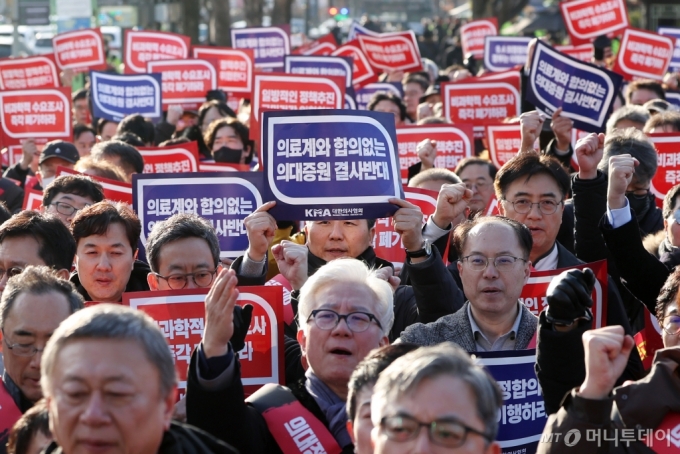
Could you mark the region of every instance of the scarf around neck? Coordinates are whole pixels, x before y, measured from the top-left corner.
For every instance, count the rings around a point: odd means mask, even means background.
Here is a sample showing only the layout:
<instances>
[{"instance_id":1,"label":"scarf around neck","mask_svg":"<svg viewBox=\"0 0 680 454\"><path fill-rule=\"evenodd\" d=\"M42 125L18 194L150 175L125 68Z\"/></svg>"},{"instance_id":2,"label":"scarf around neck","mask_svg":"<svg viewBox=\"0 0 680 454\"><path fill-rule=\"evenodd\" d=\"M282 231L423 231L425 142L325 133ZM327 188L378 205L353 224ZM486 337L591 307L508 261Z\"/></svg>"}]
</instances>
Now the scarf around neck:
<instances>
[{"instance_id":1,"label":"scarf around neck","mask_svg":"<svg viewBox=\"0 0 680 454\"><path fill-rule=\"evenodd\" d=\"M346 402L339 397L308 368L306 376L305 388L314 399L324 414L328 423L329 429L335 439L342 448L352 444L352 442L346 427L347 418L346 407Z\"/></svg>"}]
</instances>

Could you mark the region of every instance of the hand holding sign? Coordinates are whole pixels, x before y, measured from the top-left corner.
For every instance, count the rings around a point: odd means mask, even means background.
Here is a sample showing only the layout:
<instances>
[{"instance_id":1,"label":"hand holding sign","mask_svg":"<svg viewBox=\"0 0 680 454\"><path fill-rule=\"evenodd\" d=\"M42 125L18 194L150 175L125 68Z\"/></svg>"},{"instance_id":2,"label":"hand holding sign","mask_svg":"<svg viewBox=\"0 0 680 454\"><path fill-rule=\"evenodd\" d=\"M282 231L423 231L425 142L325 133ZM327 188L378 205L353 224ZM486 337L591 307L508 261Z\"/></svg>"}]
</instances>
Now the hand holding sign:
<instances>
[{"instance_id":1,"label":"hand holding sign","mask_svg":"<svg viewBox=\"0 0 680 454\"><path fill-rule=\"evenodd\" d=\"M207 358L222 356L228 352L228 345L234 332L234 308L240 292L236 289L237 279L234 271L230 270L222 269L212 287L205 300L205 327L202 341L204 352Z\"/></svg>"},{"instance_id":2,"label":"hand holding sign","mask_svg":"<svg viewBox=\"0 0 680 454\"><path fill-rule=\"evenodd\" d=\"M590 180L596 178L597 174L597 168L603 156L603 151L605 136L603 133L598 134L592 133L576 142L574 153L579 164L579 178L582 180Z\"/></svg>"},{"instance_id":3,"label":"hand holding sign","mask_svg":"<svg viewBox=\"0 0 680 454\"><path fill-rule=\"evenodd\" d=\"M598 400L606 398L614 387L617 380L626 367L631 350L635 344L632 337L626 334L622 326L609 326L602 328L590 330L583 334L583 341L585 353L586 377L578 392L579 396L589 399Z\"/></svg>"},{"instance_id":4,"label":"hand holding sign","mask_svg":"<svg viewBox=\"0 0 680 454\"><path fill-rule=\"evenodd\" d=\"M573 120L561 115L562 111L562 108L558 108L554 113L552 117L551 128L555 135L556 141L557 149L561 151L568 151L571 141L571 136L573 125Z\"/></svg>"},{"instance_id":5,"label":"hand holding sign","mask_svg":"<svg viewBox=\"0 0 680 454\"><path fill-rule=\"evenodd\" d=\"M434 167L435 160L437 155L437 142L433 140L426 139L417 144L417 154L420 159L422 164L421 171L430 169Z\"/></svg>"},{"instance_id":6,"label":"hand holding sign","mask_svg":"<svg viewBox=\"0 0 680 454\"><path fill-rule=\"evenodd\" d=\"M537 111L524 112L520 117L521 133L522 140L519 152L534 152L534 145L541 132L544 120Z\"/></svg>"},{"instance_id":7,"label":"hand holding sign","mask_svg":"<svg viewBox=\"0 0 680 454\"><path fill-rule=\"evenodd\" d=\"M393 216L392 222L394 227L395 232L399 233L406 251L416 251L422 249L423 245L422 231L423 221L423 215L421 209L417 206L404 200L392 198L388 202L400 207ZM416 263L426 260L427 257L412 258L410 263Z\"/></svg>"},{"instance_id":8,"label":"hand holding sign","mask_svg":"<svg viewBox=\"0 0 680 454\"><path fill-rule=\"evenodd\" d=\"M581 318L592 320L592 313L589 309L594 305L591 297L595 281L595 275L591 269L586 269L572 269L564 272L554 278L551 282L546 293L548 304L546 318L550 323L564 325L567 331L578 325L576 321Z\"/></svg>"},{"instance_id":9,"label":"hand holding sign","mask_svg":"<svg viewBox=\"0 0 680 454\"><path fill-rule=\"evenodd\" d=\"M290 283L293 290L299 290L304 284L308 277L308 251L307 247L287 240L283 240L272 248L272 252L281 273Z\"/></svg>"},{"instance_id":10,"label":"hand holding sign","mask_svg":"<svg viewBox=\"0 0 680 454\"><path fill-rule=\"evenodd\" d=\"M635 167L639 164L638 160L627 154L615 156L610 158L609 164L608 201L608 207L611 209L619 209L626 206L626 200L625 193L632 180L635 171Z\"/></svg>"},{"instance_id":11,"label":"hand holding sign","mask_svg":"<svg viewBox=\"0 0 680 454\"><path fill-rule=\"evenodd\" d=\"M459 183L457 184L446 184L441 187L437 199L437 204L435 212L433 215L433 221L435 225L443 229L449 229L456 220L463 221L459 217L464 214L473 195L472 190L466 188L465 184Z\"/></svg>"},{"instance_id":12,"label":"hand holding sign","mask_svg":"<svg viewBox=\"0 0 680 454\"><path fill-rule=\"evenodd\" d=\"M251 260L258 262L262 262L265 258L274 238L277 228L276 220L268 213L268 210L276 205L276 202L270 201L260 207L244 219L244 224L246 228L249 244L248 250L246 252Z\"/></svg>"}]
</instances>

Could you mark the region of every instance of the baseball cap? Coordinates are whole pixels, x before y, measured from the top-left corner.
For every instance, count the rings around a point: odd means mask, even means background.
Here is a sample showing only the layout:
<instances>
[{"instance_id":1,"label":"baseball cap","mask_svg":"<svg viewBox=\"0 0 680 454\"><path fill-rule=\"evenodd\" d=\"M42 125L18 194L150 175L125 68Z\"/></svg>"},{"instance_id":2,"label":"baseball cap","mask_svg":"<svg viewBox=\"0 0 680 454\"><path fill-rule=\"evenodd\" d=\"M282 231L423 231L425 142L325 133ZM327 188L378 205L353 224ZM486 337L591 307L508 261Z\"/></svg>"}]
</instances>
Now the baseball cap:
<instances>
[{"instance_id":1,"label":"baseball cap","mask_svg":"<svg viewBox=\"0 0 680 454\"><path fill-rule=\"evenodd\" d=\"M60 158L74 164L78 161L80 157L75 145L69 142L57 140L47 143L40 154L39 163L40 164L51 158Z\"/></svg>"}]
</instances>

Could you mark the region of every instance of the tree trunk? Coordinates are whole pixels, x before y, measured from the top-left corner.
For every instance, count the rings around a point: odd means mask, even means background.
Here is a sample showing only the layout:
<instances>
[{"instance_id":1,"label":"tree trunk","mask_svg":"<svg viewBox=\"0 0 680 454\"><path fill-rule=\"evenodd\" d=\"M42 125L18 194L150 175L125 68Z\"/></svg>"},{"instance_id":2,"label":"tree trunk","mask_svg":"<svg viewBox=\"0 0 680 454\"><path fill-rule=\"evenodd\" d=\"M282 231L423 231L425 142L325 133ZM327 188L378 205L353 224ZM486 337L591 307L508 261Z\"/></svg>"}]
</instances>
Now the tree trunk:
<instances>
[{"instance_id":1,"label":"tree trunk","mask_svg":"<svg viewBox=\"0 0 680 454\"><path fill-rule=\"evenodd\" d=\"M230 6L229 0L212 0L212 11L210 28L211 32L210 41L218 46L231 46L231 40L230 31L231 27Z\"/></svg>"},{"instance_id":2,"label":"tree trunk","mask_svg":"<svg viewBox=\"0 0 680 454\"><path fill-rule=\"evenodd\" d=\"M513 19L516 15L520 13L524 7L528 4L528 0L476 0L470 1L473 17L473 19L479 19L491 17L497 17L499 27L503 25L506 22Z\"/></svg>"},{"instance_id":3,"label":"tree trunk","mask_svg":"<svg viewBox=\"0 0 680 454\"><path fill-rule=\"evenodd\" d=\"M183 34L189 36L191 39L192 44L199 44L199 33L200 11L200 2L196 0L182 0L183 14L181 24Z\"/></svg>"},{"instance_id":4,"label":"tree trunk","mask_svg":"<svg viewBox=\"0 0 680 454\"><path fill-rule=\"evenodd\" d=\"M244 0L245 12L245 16L246 22L249 27L256 27L262 25L263 7L263 0Z\"/></svg>"},{"instance_id":5,"label":"tree trunk","mask_svg":"<svg viewBox=\"0 0 680 454\"><path fill-rule=\"evenodd\" d=\"M274 6L272 14L272 25L281 25L290 24L292 16L292 8L293 0L274 0Z\"/></svg>"}]
</instances>

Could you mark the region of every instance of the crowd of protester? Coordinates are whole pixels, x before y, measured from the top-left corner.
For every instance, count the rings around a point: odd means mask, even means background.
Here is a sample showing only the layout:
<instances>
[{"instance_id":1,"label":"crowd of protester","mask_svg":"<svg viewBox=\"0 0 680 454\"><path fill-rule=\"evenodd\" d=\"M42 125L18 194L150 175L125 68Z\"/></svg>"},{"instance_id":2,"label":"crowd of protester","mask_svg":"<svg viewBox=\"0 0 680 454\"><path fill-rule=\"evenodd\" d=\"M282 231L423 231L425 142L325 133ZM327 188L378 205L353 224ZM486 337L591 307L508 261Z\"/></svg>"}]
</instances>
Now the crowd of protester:
<instances>
[{"instance_id":1,"label":"crowd of protester","mask_svg":"<svg viewBox=\"0 0 680 454\"><path fill-rule=\"evenodd\" d=\"M627 85L602 134L590 134L571 145L572 121L559 113L547 120L530 106L517 119L523 136L515 157L497 169L480 139L474 156L462 160L454 171L435 167L436 141L426 139L417 145L420 162L409 168L408 186L437 192L436 212L424 222L420 207L397 198L391 226L400 236L407 258L399 272L373 250L376 220L281 221L269 214L276 201L266 201L243 220L249 243L242 256L222 260L217 234L209 222L194 214L176 214L154 225L142 252L139 248L142 225L129 205L106 200L103 186L91 176L126 182L145 170L139 148L197 141L201 158L258 168L257 143L249 139L249 104L230 109L224 92L212 91L197 112L171 105L162 121L155 124L137 114L118 122L91 118L88 89L73 93L74 139L38 145L34 139L23 140L21 160L6 169L0 182L0 320L3 368L0 390L0 453L286 453L292 426L275 426L267 416L273 402L295 404L318 440L298 452L415 453L438 452L500 453L498 413L504 397L500 387L471 354L536 348L535 370L549 418L537 452L652 452L640 432L657 429L667 416L680 413L679 339L680 185L673 186L658 209L650 186L657 169L657 153L647 133L680 133L680 112L664 99L666 90L677 89L679 74L669 74L664 81L638 80ZM427 28L419 45L422 56L435 62L436 74L388 72L381 79L402 84L404 96L376 92L367 109L394 114L395 125L444 123L439 84L482 74L476 63L464 59L456 35L460 23L436 21ZM285 385L246 398L239 357L254 309L236 304L240 286L261 286L278 274L290 282L294 321L284 327ZM171 352L157 324L144 313L119 305L125 292L190 289L207 288L203 337L192 353L184 399L176 400L177 380ZM549 286L546 309L536 316L519 299L532 272L564 270ZM665 348L656 352L651 368L645 368L632 336L644 326L646 310L656 316ZM601 328L592 329L594 272L579 265L607 259L607 309ZM613 441L623 428L636 431L629 446L583 439L573 448L550 435L594 430ZM24 190L42 191L41 211L22 210ZM77 170L80 174L57 177L57 167ZM497 200L499 215L486 215L492 200Z\"/></svg>"}]
</instances>

